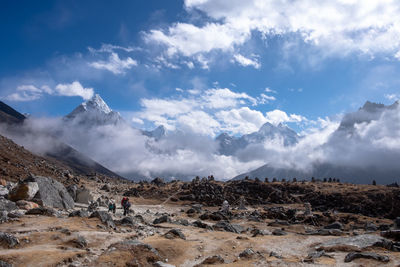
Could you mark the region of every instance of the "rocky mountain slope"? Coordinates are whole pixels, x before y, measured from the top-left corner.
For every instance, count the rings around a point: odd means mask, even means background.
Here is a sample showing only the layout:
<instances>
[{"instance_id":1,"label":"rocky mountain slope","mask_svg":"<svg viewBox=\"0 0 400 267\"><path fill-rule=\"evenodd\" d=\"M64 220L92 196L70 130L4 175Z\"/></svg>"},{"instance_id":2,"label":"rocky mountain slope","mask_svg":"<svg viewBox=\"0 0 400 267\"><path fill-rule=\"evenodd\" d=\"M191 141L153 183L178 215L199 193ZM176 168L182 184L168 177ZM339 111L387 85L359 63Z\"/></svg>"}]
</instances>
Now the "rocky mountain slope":
<instances>
[{"instance_id":1,"label":"rocky mountain slope","mask_svg":"<svg viewBox=\"0 0 400 267\"><path fill-rule=\"evenodd\" d=\"M0 101L0 123L15 124L22 123L25 119L26 117L22 114L15 110L11 107L4 103L5 102Z\"/></svg>"}]
</instances>

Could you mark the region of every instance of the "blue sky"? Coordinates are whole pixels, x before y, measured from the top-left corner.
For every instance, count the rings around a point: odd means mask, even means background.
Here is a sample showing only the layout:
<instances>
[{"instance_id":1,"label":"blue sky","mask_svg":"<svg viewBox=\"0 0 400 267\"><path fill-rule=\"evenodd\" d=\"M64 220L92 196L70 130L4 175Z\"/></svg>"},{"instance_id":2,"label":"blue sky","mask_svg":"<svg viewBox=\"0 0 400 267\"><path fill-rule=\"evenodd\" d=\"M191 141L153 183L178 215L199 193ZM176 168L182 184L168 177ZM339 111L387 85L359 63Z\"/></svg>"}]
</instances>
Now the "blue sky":
<instances>
[{"instance_id":1,"label":"blue sky","mask_svg":"<svg viewBox=\"0 0 400 267\"><path fill-rule=\"evenodd\" d=\"M265 122L286 123L298 131L320 124L319 118L335 120L342 113L358 109L367 100L389 104L398 99L400 94L400 4L395 1L330 1L326 4L319 1L235 1L213 0L161 1L147 1L79 1L1 1L0 6L1 61L0 68L0 99L21 111L37 116L63 116L94 93L99 93L111 108L118 111L137 128L151 128L162 123L170 129L186 127L199 133L214 136L223 130L237 135L254 131Z\"/></svg>"}]
</instances>

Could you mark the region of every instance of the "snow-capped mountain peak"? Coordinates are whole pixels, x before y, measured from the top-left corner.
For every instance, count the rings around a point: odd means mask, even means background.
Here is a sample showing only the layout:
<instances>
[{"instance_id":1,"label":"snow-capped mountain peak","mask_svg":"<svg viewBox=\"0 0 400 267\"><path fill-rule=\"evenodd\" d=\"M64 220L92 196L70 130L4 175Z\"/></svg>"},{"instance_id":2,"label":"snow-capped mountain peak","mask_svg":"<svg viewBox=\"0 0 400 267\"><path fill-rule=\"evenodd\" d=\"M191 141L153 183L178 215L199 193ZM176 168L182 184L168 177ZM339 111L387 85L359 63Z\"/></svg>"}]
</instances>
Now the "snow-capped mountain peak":
<instances>
[{"instance_id":1,"label":"snow-capped mountain peak","mask_svg":"<svg viewBox=\"0 0 400 267\"><path fill-rule=\"evenodd\" d=\"M113 111L110 108L101 97L99 94L95 94L91 99L86 102L82 103L83 108L86 110L96 110L102 112L103 112L106 114L107 114Z\"/></svg>"},{"instance_id":2,"label":"snow-capped mountain peak","mask_svg":"<svg viewBox=\"0 0 400 267\"><path fill-rule=\"evenodd\" d=\"M106 103L99 94L95 94L91 99L81 104L77 107L69 114L65 117L67 120L77 122L81 124L90 125L97 125L118 124L124 121L118 112L113 111Z\"/></svg>"},{"instance_id":3,"label":"snow-capped mountain peak","mask_svg":"<svg viewBox=\"0 0 400 267\"><path fill-rule=\"evenodd\" d=\"M221 134L215 139L219 144L219 150L220 154L227 155L233 155L237 151L246 147L251 144L261 144L267 140L273 140L271 139L282 138L284 146L289 146L293 145L297 143L299 138L298 134L287 126L283 124L280 124L276 126L268 122L263 125L260 128L257 132L246 134L240 137L233 137L226 133Z\"/></svg>"},{"instance_id":4,"label":"snow-capped mountain peak","mask_svg":"<svg viewBox=\"0 0 400 267\"><path fill-rule=\"evenodd\" d=\"M160 139L166 135L166 128L162 125L158 126L158 127L151 131L142 131L142 134L146 136L154 138L155 140L159 140Z\"/></svg>"}]
</instances>

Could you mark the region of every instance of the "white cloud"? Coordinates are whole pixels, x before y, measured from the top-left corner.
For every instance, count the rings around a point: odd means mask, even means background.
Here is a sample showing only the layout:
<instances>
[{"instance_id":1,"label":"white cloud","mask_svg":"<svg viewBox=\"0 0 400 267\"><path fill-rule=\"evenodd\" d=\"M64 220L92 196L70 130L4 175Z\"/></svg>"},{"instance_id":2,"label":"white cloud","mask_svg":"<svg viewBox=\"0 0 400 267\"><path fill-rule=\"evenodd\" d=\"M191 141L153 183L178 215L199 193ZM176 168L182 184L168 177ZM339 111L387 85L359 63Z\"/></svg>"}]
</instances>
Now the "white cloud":
<instances>
[{"instance_id":1,"label":"white cloud","mask_svg":"<svg viewBox=\"0 0 400 267\"><path fill-rule=\"evenodd\" d=\"M208 54L213 50L231 53L235 56L235 61L243 65L258 67L259 63L253 59L246 58L236 52L252 37L252 32L258 32L264 37L273 36L296 35L305 43L318 48L326 55L334 55L345 56L351 53L367 54L372 57L382 55L398 58L400 47L400 2L395 0L373 1L358 0L350 1L328 1L306 0L284 1L275 0L269 1L251 0L247 1L235 0L231 1L219 0L185 0L185 7L189 14L198 14L193 10L199 10L205 13L210 19L199 26L188 23L174 23L165 30L159 29L151 30L144 35L144 39L148 42L160 44L165 47L167 56L181 55L188 57L195 57Z\"/></svg>"},{"instance_id":2,"label":"white cloud","mask_svg":"<svg viewBox=\"0 0 400 267\"><path fill-rule=\"evenodd\" d=\"M216 113L216 117L221 121L223 126L221 130L224 131L233 133L246 134L253 132L258 131L261 126L267 121L263 114L259 111L251 109L247 107L242 107L238 109L223 110Z\"/></svg>"},{"instance_id":3,"label":"white cloud","mask_svg":"<svg viewBox=\"0 0 400 267\"><path fill-rule=\"evenodd\" d=\"M393 101L394 100L399 100L400 98L400 94L385 94L384 97L389 100Z\"/></svg>"},{"instance_id":4,"label":"white cloud","mask_svg":"<svg viewBox=\"0 0 400 267\"><path fill-rule=\"evenodd\" d=\"M276 100L274 96L270 96L263 94L259 97L255 98L243 92L235 92L228 88L212 88L204 90L193 89L180 91L180 94L176 97L161 99L162 98L144 99L141 100L142 110L133 115L134 117L151 123L155 125L164 125L168 130L187 129L194 133L202 135L213 136L222 132L228 132L234 134L247 134L258 130L264 123L269 122L276 124L284 122L302 123L306 121L305 117L294 114L289 115L282 111L278 110L271 111L265 115L259 111L248 107Z\"/></svg>"},{"instance_id":5,"label":"white cloud","mask_svg":"<svg viewBox=\"0 0 400 267\"><path fill-rule=\"evenodd\" d=\"M85 88L77 81L75 81L70 84L59 84L55 87L55 91L58 95L65 96L79 96L86 100L90 99L93 96L94 92L93 88Z\"/></svg>"},{"instance_id":6,"label":"white cloud","mask_svg":"<svg viewBox=\"0 0 400 267\"><path fill-rule=\"evenodd\" d=\"M12 93L4 98L11 101L19 101L23 102L36 100L41 98L45 95L75 96L79 96L86 100L91 98L93 96L94 92L93 88L85 88L77 81L72 82L74 83L68 84L58 84L53 90L49 85L44 85L39 87L34 85L21 85L16 88L16 92Z\"/></svg>"},{"instance_id":7,"label":"white cloud","mask_svg":"<svg viewBox=\"0 0 400 267\"><path fill-rule=\"evenodd\" d=\"M134 123L140 124L143 125L144 123L144 121L142 119L138 118L133 118L130 120Z\"/></svg>"},{"instance_id":8,"label":"white cloud","mask_svg":"<svg viewBox=\"0 0 400 267\"><path fill-rule=\"evenodd\" d=\"M107 61L102 60L89 63L90 66L94 68L99 69L107 70L115 74L123 74L129 69L133 67L138 65L137 61L132 59L131 57L127 57L126 59L120 59L117 53L113 52L111 52Z\"/></svg>"},{"instance_id":9,"label":"white cloud","mask_svg":"<svg viewBox=\"0 0 400 267\"><path fill-rule=\"evenodd\" d=\"M122 50L126 52L131 52L139 50L141 50L141 48L135 47L130 46L126 47L116 45L108 44L102 44L102 45L99 49L91 48L93 47L88 47L89 52L94 53L111 53L115 51L116 50Z\"/></svg>"},{"instance_id":10,"label":"white cloud","mask_svg":"<svg viewBox=\"0 0 400 267\"><path fill-rule=\"evenodd\" d=\"M266 113L266 120L271 123L276 125L280 123L293 122L300 122L307 121L307 119L303 116L296 114L291 114L289 115L285 112L281 110L275 109L275 110L267 112Z\"/></svg>"},{"instance_id":11,"label":"white cloud","mask_svg":"<svg viewBox=\"0 0 400 267\"><path fill-rule=\"evenodd\" d=\"M275 93L276 95L277 91L273 90L268 87L266 89L265 87L265 92L270 93Z\"/></svg>"},{"instance_id":12,"label":"white cloud","mask_svg":"<svg viewBox=\"0 0 400 267\"><path fill-rule=\"evenodd\" d=\"M261 93L258 101L259 104L265 104L270 102L271 101L275 101L276 99L276 97L267 95L263 93Z\"/></svg>"},{"instance_id":13,"label":"white cloud","mask_svg":"<svg viewBox=\"0 0 400 267\"><path fill-rule=\"evenodd\" d=\"M244 99L249 101L254 105L256 105L257 101L256 99L252 97L245 93L236 93L227 88L218 88L216 89L210 89L206 91L203 97L204 101L205 101L207 106L214 109L234 107L238 106L241 102L242 104Z\"/></svg>"},{"instance_id":14,"label":"white cloud","mask_svg":"<svg viewBox=\"0 0 400 267\"><path fill-rule=\"evenodd\" d=\"M165 32L161 30L152 30L144 35L145 41L158 43L167 46L167 55L172 56L178 53L182 54L185 56L191 56L199 53L210 52L211 50L218 49L224 51L232 50L235 43L243 43L248 37L249 33L239 32L227 25L214 23L208 23L202 27L198 27L194 25L185 23L176 23Z\"/></svg>"},{"instance_id":15,"label":"white cloud","mask_svg":"<svg viewBox=\"0 0 400 267\"><path fill-rule=\"evenodd\" d=\"M233 57L234 57L234 61L245 67L250 66L255 67L253 68L259 69L261 66L257 58L252 59L242 56L244 55L238 54L234 54Z\"/></svg>"}]
</instances>

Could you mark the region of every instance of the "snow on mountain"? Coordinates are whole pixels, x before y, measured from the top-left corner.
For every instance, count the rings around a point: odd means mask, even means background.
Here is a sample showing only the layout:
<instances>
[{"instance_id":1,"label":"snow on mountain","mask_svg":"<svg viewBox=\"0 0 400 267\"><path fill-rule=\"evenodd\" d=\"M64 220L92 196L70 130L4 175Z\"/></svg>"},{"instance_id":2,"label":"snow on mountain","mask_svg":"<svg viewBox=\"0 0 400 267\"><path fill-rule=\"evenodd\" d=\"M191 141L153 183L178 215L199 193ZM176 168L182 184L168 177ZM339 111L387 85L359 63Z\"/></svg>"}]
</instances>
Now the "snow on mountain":
<instances>
[{"instance_id":1,"label":"snow on mountain","mask_svg":"<svg viewBox=\"0 0 400 267\"><path fill-rule=\"evenodd\" d=\"M338 132L343 132L343 131L347 132L352 133L356 124L364 123L368 123L373 120L377 120L381 116L384 111L388 110L392 110L398 107L399 101L394 102L394 104L387 106L383 104L374 103L367 101L358 111L346 114L342 119L339 127Z\"/></svg>"},{"instance_id":2,"label":"snow on mountain","mask_svg":"<svg viewBox=\"0 0 400 267\"><path fill-rule=\"evenodd\" d=\"M91 99L81 104L77 107L69 114L65 118L66 120L76 122L80 124L91 125L102 125L117 124L125 122L124 121L120 114L110 109L110 108L98 94L95 94Z\"/></svg>"},{"instance_id":3,"label":"snow on mountain","mask_svg":"<svg viewBox=\"0 0 400 267\"><path fill-rule=\"evenodd\" d=\"M240 137L233 137L226 133L220 134L216 139L219 144L219 150L220 154L227 155L233 155L237 151L246 147L251 144L261 144L268 140L282 139L284 146L290 146L295 144L298 142L299 138L298 134L294 131L285 125L280 123L276 126L272 124L267 122L256 132L249 134L244 135Z\"/></svg>"},{"instance_id":4,"label":"snow on mountain","mask_svg":"<svg viewBox=\"0 0 400 267\"><path fill-rule=\"evenodd\" d=\"M359 110L344 115L339 126L330 136L327 142L320 147L324 154L323 160L316 159L312 162L312 167L305 170L294 167L277 167L271 162L251 171L239 175L233 178L233 180L240 180L247 176L253 179L256 177L264 179L264 177L283 179L281 178L290 179L294 177L298 179L309 179L313 177L319 178L332 177L340 178L344 181L358 183L370 183L374 178L381 183L390 183L399 179L400 175L400 166L394 166L391 162L396 160L398 153L395 147L388 149L385 146L381 149L368 150L368 145L382 145L384 140L396 138L398 126L391 128L391 136L383 134L383 140L381 134L389 124L397 125L400 120L399 105L399 100L391 105L378 104L367 101ZM370 136L366 136L365 130L369 126L373 127L373 131L369 132Z\"/></svg>"},{"instance_id":5,"label":"snow on mountain","mask_svg":"<svg viewBox=\"0 0 400 267\"><path fill-rule=\"evenodd\" d=\"M162 125L161 125L154 129L155 130L149 131L143 130L142 133L144 135L156 139L154 140L158 140L160 139L166 135L166 130L164 126Z\"/></svg>"}]
</instances>

